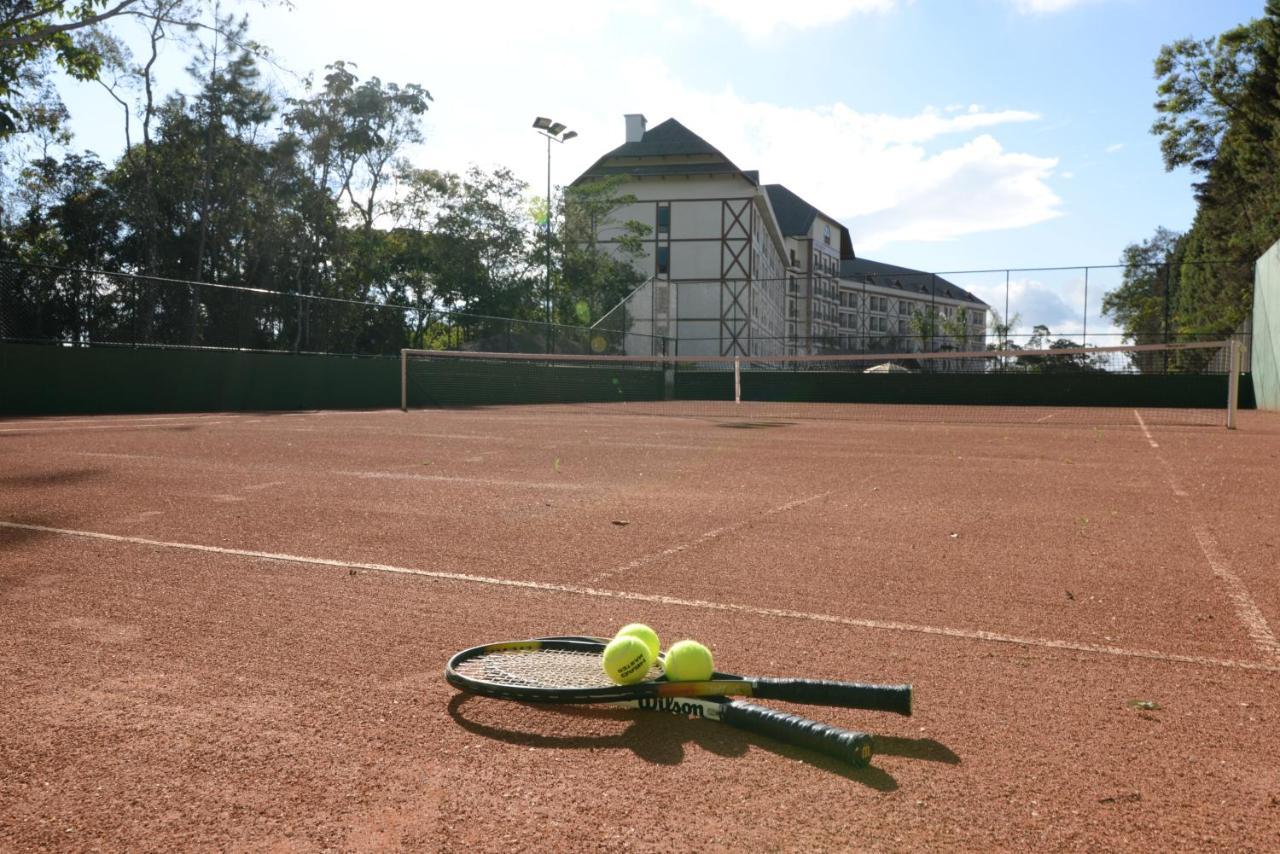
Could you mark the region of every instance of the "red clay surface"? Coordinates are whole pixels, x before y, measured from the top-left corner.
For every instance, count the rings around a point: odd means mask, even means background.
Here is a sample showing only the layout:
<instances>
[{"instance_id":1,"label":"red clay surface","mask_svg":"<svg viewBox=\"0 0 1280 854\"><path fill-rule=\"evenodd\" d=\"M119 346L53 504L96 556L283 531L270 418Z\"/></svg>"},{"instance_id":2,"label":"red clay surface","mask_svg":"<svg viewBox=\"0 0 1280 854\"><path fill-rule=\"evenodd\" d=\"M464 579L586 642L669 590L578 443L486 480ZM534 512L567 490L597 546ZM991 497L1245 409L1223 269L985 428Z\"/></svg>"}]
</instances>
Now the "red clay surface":
<instances>
[{"instance_id":1,"label":"red clay surface","mask_svg":"<svg viewBox=\"0 0 1280 854\"><path fill-rule=\"evenodd\" d=\"M469 411L110 417L0 421L0 850L163 849L665 850L734 845L745 850L1114 849L1271 851L1280 848L1280 525L1280 416L1242 412L1241 430L1160 426L802 421L768 428L714 420L512 408ZM602 709L536 708L458 695L440 677L451 652L483 641L571 632L604 634L637 619L654 625L668 642L690 635L711 645L723 670L916 684L915 717L800 706L789 710L877 734L878 755L861 771L716 724Z\"/></svg>"}]
</instances>

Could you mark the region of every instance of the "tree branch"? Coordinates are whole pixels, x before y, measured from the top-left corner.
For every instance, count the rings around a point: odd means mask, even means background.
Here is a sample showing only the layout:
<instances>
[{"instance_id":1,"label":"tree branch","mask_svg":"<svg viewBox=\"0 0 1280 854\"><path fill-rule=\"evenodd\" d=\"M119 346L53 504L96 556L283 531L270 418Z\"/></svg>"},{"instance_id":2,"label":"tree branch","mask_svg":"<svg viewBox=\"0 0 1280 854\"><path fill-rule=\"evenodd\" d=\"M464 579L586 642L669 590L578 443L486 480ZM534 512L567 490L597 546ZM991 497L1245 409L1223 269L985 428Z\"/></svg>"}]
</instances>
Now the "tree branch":
<instances>
[{"instance_id":1,"label":"tree branch","mask_svg":"<svg viewBox=\"0 0 1280 854\"><path fill-rule=\"evenodd\" d=\"M125 13L128 8L138 2L138 0L122 0L115 7L95 16L63 24L50 25L23 36L0 38L0 49L6 49L39 42L61 33L84 28Z\"/></svg>"}]
</instances>

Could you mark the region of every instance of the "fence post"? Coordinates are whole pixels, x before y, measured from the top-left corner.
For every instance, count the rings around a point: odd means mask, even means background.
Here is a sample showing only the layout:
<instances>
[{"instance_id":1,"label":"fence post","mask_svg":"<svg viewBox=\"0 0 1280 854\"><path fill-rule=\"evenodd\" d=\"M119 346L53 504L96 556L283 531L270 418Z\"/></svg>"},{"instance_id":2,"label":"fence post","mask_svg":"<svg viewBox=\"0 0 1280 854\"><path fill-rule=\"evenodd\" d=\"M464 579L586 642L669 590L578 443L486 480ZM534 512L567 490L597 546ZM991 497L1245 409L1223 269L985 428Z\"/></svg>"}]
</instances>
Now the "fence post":
<instances>
[{"instance_id":1,"label":"fence post","mask_svg":"<svg viewBox=\"0 0 1280 854\"><path fill-rule=\"evenodd\" d=\"M1229 340L1228 393L1226 428L1235 430L1236 424L1236 413L1238 406L1239 376L1241 369L1241 348L1237 337L1233 334Z\"/></svg>"},{"instance_id":2,"label":"fence post","mask_svg":"<svg viewBox=\"0 0 1280 854\"><path fill-rule=\"evenodd\" d=\"M1087 348L1087 328L1089 271L1090 269L1087 265L1084 269L1084 299L1082 329L1082 346Z\"/></svg>"},{"instance_id":3,"label":"fence post","mask_svg":"<svg viewBox=\"0 0 1280 854\"><path fill-rule=\"evenodd\" d=\"M408 412L407 399L407 349L401 349L401 355L400 364L401 408L402 412Z\"/></svg>"}]
</instances>

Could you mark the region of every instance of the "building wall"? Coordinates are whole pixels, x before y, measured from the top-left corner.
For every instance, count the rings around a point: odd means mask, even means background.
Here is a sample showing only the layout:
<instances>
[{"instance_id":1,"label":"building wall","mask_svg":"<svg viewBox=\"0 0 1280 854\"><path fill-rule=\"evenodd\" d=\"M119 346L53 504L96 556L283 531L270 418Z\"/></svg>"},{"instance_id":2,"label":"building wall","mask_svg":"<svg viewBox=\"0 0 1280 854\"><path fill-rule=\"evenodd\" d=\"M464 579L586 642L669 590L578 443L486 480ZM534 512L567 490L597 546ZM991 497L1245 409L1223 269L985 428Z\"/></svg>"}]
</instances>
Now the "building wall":
<instances>
[{"instance_id":1,"label":"building wall","mask_svg":"<svg viewBox=\"0 0 1280 854\"><path fill-rule=\"evenodd\" d=\"M603 246L615 245L629 219L646 225L650 232L643 240L643 251L633 261L640 274L655 281L633 294L627 312L646 332L678 339L677 351L684 355L780 354L785 336L785 283L781 239L761 188L739 176L637 178L619 185L618 194L633 196L637 201L617 208L597 230Z\"/></svg>"},{"instance_id":2,"label":"building wall","mask_svg":"<svg viewBox=\"0 0 1280 854\"><path fill-rule=\"evenodd\" d=\"M917 352L946 344L960 350L980 350L986 347L986 308L973 303L916 292L907 295L895 287L841 279L839 283L838 305L839 319L837 331L838 349L847 352L878 350L887 351ZM921 340L912 323L913 313L925 313L935 309L942 318L949 319L959 312L966 314L968 333L964 341L950 341L939 331L935 341Z\"/></svg>"}]
</instances>

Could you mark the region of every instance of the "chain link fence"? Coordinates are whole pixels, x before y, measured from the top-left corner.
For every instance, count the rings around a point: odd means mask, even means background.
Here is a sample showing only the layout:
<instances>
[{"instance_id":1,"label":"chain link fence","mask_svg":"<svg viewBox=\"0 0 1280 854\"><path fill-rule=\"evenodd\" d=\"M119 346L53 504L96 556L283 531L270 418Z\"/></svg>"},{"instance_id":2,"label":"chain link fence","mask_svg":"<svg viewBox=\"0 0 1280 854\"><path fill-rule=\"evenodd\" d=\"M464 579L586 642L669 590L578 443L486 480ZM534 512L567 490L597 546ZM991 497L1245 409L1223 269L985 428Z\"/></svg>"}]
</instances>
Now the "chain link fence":
<instances>
[{"instance_id":1,"label":"chain link fence","mask_svg":"<svg viewBox=\"0 0 1280 854\"><path fill-rule=\"evenodd\" d=\"M589 328L403 304L378 303L209 283L190 282L114 272L0 261L0 341L67 345L213 349L354 355L393 355L405 347L566 354L605 354L622 352L627 331L614 321ZM666 343L658 339L651 347L662 353Z\"/></svg>"}]
</instances>

